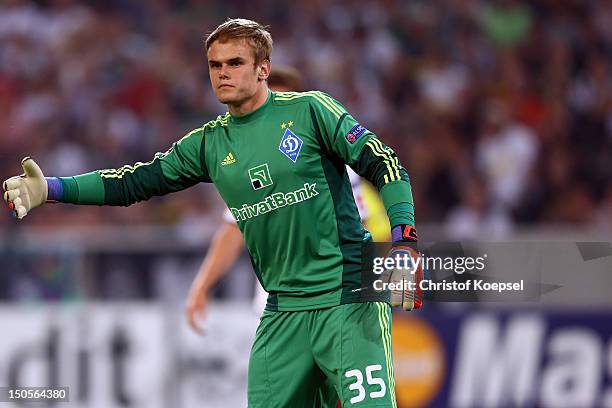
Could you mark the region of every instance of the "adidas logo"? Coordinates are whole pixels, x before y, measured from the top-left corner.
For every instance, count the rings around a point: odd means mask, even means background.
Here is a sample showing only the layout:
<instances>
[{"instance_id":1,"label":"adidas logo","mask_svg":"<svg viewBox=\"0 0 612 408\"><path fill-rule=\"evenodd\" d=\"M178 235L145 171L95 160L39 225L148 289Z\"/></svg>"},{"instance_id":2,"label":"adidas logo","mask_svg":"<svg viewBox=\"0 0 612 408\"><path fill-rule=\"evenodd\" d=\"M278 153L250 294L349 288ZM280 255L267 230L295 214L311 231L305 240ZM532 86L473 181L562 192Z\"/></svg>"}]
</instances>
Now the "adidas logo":
<instances>
[{"instance_id":1,"label":"adidas logo","mask_svg":"<svg viewBox=\"0 0 612 408\"><path fill-rule=\"evenodd\" d=\"M221 163L222 166L232 164L236 162L236 160L231 152L226 156L226 157Z\"/></svg>"}]
</instances>

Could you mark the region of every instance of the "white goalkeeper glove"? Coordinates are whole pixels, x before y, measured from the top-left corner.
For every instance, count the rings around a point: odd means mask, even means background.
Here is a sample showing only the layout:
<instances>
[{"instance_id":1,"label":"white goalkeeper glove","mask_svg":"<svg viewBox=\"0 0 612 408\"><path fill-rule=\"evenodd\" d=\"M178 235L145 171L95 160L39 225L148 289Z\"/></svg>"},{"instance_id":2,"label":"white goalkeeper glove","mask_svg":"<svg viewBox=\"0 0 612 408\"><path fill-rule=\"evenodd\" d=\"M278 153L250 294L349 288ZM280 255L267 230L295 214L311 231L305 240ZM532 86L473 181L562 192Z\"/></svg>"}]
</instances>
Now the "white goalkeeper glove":
<instances>
[{"instance_id":1,"label":"white goalkeeper glove","mask_svg":"<svg viewBox=\"0 0 612 408\"><path fill-rule=\"evenodd\" d=\"M398 255L403 259L410 259L410 261L400 267L393 268L385 271L385 282L395 285L390 290L390 300L391 306L401 308L408 311L420 308L422 305L423 292L419 285L423 278L422 260L416 250L407 246L395 246L389 253L387 257L395 259Z\"/></svg>"},{"instance_id":2,"label":"white goalkeeper glove","mask_svg":"<svg viewBox=\"0 0 612 408\"><path fill-rule=\"evenodd\" d=\"M4 198L8 203L10 209L14 211L15 215L18 219L22 219L33 209L45 203L47 199L48 189L47 182L40 168L33 159L27 157L22 160L22 166L25 174L7 179L3 184Z\"/></svg>"},{"instance_id":3,"label":"white goalkeeper glove","mask_svg":"<svg viewBox=\"0 0 612 408\"><path fill-rule=\"evenodd\" d=\"M393 248L389 252L387 257L397 261L399 256L400 263L395 263L395 268L388 269L384 272L383 281L389 284L393 284L393 287L389 289L391 306L401 308L407 311L421 308L423 300L423 291L420 286L420 283L423 279L423 261L417 249L417 237L415 228L408 225L401 225L401 240L393 244Z\"/></svg>"}]
</instances>

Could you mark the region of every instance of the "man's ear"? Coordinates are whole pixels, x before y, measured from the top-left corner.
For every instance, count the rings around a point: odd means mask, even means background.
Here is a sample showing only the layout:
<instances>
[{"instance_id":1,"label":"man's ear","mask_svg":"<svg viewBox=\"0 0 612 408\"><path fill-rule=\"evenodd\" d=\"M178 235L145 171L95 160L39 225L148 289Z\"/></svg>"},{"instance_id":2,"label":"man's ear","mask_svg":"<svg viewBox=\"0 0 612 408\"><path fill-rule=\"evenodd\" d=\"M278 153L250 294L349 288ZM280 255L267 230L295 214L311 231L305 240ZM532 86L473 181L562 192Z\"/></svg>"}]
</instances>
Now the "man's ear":
<instances>
[{"instance_id":1,"label":"man's ear","mask_svg":"<svg viewBox=\"0 0 612 408\"><path fill-rule=\"evenodd\" d=\"M265 59L259 64L258 81L263 81L267 79L270 73L271 69L271 64L269 60Z\"/></svg>"}]
</instances>

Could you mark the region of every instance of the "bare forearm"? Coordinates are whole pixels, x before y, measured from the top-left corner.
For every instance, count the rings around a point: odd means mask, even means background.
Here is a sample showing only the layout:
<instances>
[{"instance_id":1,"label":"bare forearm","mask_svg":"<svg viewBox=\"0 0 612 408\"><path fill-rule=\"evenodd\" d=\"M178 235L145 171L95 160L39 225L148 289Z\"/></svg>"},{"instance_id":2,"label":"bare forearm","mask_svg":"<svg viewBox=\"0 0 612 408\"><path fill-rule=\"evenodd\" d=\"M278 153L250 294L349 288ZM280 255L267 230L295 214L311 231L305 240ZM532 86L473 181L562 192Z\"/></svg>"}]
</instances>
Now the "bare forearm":
<instances>
[{"instance_id":1,"label":"bare forearm","mask_svg":"<svg viewBox=\"0 0 612 408\"><path fill-rule=\"evenodd\" d=\"M215 236L207 254L202 263L193 286L198 290L208 290L218 282L227 272L237 258L244 244L242 236L236 224L224 223Z\"/></svg>"}]
</instances>

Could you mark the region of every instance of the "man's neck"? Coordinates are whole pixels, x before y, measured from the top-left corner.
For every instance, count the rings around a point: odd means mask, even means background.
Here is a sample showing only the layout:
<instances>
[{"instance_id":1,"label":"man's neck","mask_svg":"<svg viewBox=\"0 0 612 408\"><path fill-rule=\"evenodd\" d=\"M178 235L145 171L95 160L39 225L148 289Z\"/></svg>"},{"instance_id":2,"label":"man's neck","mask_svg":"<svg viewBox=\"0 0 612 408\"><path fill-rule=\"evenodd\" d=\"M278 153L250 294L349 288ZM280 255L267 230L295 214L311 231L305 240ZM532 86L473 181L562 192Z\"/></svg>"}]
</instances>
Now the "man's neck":
<instances>
[{"instance_id":1,"label":"man's neck","mask_svg":"<svg viewBox=\"0 0 612 408\"><path fill-rule=\"evenodd\" d=\"M252 97L238 105L228 104L228 108L231 115L236 117L240 117L254 111L260 107L266 102L268 95L268 87L262 84L257 91Z\"/></svg>"}]
</instances>

